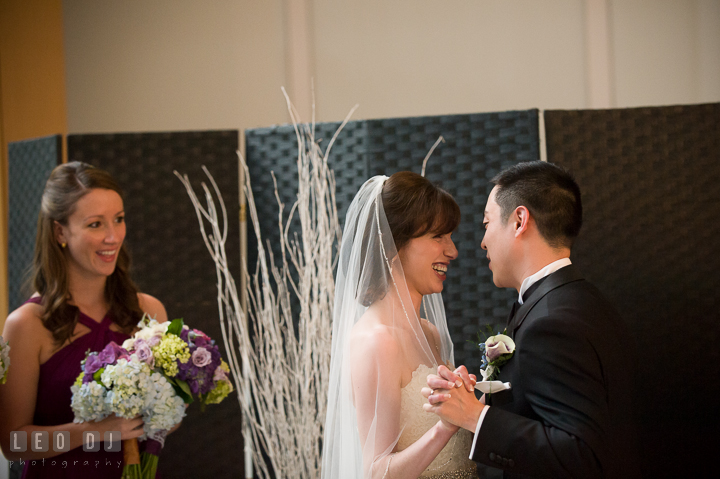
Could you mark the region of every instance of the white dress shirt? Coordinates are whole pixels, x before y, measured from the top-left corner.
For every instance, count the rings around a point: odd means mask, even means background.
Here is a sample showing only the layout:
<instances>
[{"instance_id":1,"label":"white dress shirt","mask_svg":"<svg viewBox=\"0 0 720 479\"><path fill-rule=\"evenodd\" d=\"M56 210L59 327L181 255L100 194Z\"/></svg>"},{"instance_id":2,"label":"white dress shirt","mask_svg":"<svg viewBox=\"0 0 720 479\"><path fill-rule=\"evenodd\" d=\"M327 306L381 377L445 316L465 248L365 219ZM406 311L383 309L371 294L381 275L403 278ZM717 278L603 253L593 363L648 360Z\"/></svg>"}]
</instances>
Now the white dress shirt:
<instances>
[{"instance_id":1,"label":"white dress shirt","mask_svg":"<svg viewBox=\"0 0 720 479\"><path fill-rule=\"evenodd\" d=\"M544 267L537 272L525 278L522 283L519 292L519 297L518 301L522 306L523 302L522 296L529 288L529 287L539 280L549 275L562 268L571 264L570 259L566 257L553 262ZM482 411L477 424L470 454L470 459L472 459L479 432L485 416L490 406L486 406Z\"/></svg>"}]
</instances>

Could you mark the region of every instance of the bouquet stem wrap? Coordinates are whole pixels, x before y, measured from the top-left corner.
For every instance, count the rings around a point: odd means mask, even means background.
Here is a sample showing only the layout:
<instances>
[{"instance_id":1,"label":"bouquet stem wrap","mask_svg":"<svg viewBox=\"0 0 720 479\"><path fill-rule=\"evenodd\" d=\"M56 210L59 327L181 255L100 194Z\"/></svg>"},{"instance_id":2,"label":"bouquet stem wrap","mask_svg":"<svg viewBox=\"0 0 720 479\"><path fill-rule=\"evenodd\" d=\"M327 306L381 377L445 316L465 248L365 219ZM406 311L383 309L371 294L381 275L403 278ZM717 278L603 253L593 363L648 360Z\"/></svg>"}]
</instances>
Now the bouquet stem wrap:
<instances>
[{"instance_id":1,"label":"bouquet stem wrap","mask_svg":"<svg viewBox=\"0 0 720 479\"><path fill-rule=\"evenodd\" d=\"M140 458L139 447L137 438L122 440L124 463L126 465L131 465L140 464Z\"/></svg>"}]
</instances>

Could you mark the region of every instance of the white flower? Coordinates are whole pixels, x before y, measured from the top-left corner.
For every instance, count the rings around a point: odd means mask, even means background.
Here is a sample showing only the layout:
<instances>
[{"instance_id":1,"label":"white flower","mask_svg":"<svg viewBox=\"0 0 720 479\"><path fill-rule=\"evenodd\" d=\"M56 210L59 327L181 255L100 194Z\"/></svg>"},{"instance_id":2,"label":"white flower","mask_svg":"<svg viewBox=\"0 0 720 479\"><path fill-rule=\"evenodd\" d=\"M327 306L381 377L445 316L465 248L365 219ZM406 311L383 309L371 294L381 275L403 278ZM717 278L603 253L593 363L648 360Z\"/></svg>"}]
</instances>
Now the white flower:
<instances>
[{"instance_id":1,"label":"white flower","mask_svg":"<svg viewBox=\"0 0 720 479\"><path fill-rule=\"evenodd\" d=\"M147 435L153 435L160 431L169 430L181 421L185 414L184 401L176 394L174 389L165 376L157 372L153 372L147 384L145 402L143 406L143 412L144 430Z\"/></svg>"},{"instance_id":2,"label":"white flower","mask_svg":"<svg viewBox=\"0 0 720 479\"><path fill-rule=\"evenodd\" d=\"M167 322L159 323L154 319L146 320L145 319L137 325L141 328L134 336L135 339L142 339L148 341L154 336L161 336L166 333L169 326L170 322L166 321Z\"/></svg>"},{"instance_id":3,"label":"white flower","mask_svg":"<svg viewBox=\"0 0 720 479\"><path fill-rule=\"evenodd\" d=\"M515 343L511 338L503 334L499 334L488 338L485 343L485 352L488 362L492 362L496 359L505 354L513 353L515 350Z\"/></svg>"},{"instance_id":4,"label":"white flower","mask_svg":"<svg viewBox=\"0 0 720 479\"><path fill-rule=\"evenodd\" d=\"M488 365L485 370L481 369L480 370L481 374L483 378L483 381L487 381L490 376L491 378L495 370L495 366Z\"/></svg>"},{"instance_id":5,"label":"white flower","mask_svg":"<svg viewBox=\"0 0 720 479\"><path fill-rule=\"evenodd\" d=\"M74 385L70 388L73 394L71 402L71 406L75 416L74 422L79 423L87 421L91 421L102 420L111 413L106 404L106 389L95 381L91 381L80 386Z\"/></svg>"}]
</instances>

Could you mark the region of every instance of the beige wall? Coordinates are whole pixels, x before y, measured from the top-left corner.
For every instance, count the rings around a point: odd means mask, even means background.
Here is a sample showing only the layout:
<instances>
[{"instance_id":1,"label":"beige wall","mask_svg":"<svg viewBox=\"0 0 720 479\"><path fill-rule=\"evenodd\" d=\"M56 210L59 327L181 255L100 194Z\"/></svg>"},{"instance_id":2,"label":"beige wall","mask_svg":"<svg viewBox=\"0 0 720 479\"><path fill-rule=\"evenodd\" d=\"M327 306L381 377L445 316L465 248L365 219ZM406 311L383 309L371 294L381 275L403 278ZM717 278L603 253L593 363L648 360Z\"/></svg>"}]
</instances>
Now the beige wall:
<instances>
[{"instance_id":1,"label":"beige wall","mask_svg":"<svg viewBox=\"0 0 720 479\"><path fill-rule=\"evenodd\" d=\"M65 0L64 8L69 128L71 132L129 131L256 127L289 121L279 86L299 90L298 74L314 76L318 120L341 120L354 104L361 104L355 118L426 115L533 108L586 108L592 106L618 107L720 101L720 17L719 0L456 0L447 3L434 0L316 0L226 1L173 0L98 2L91 0ZM590 102L589 46L607 54L608 61L599 64L609 79L612 92L605 106ZM591 34L586 12L604 11L607 18L596 24L606 29L606 36ZM310 91L290 91L297 104L309 104Z\"/></svg>"},{"instance_id":2,"label":"beige wall","mask_svg":"<svg viewBox=\"0 0 720 479\"><path fill-rule=\"evenodd\" d=\"M65 0L63 4L67 73L68 123L70 133L216 129L261 126L285 120L285 108L280 89L284 79L282 2L278 0L251 1L217 0L125 0L119 1Z\"/></svg>"},{"instance_id":3,"label":"beige wall","mask_svg":"<svg viewBox=\"0 0 720 479\"><path fill-rule=\"evenodd\" d=\"M615 0L611 2L613 47L615 54L615 76L618 106L633 106L712 102L720 101L720 0Z\"/></svg>"},{"instance_id":4,"label":"beige wall","mask_svg":"<svg viewBox=\"0 0 720 479\"><path fill-rule=\"evenodd\" d=\"M315 0L314 7L318 106L323 117L337 119L355 103L361 104L357 115L363 118L443 114L533 108L576 108L584 106L585 90L583 55L583 3L576 1L460 1L406 0L398 1L368 0L351 3L328 0Z\"/></svg>"}]
</instances>

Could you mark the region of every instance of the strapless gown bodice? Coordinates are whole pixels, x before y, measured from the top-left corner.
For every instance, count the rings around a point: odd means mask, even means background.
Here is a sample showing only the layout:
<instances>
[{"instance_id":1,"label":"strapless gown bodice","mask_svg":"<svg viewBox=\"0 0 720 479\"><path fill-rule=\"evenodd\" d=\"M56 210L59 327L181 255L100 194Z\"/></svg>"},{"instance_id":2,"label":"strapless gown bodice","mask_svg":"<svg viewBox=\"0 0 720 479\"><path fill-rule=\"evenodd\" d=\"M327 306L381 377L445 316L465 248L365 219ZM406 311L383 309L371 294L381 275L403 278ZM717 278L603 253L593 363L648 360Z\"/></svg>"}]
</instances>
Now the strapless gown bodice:
<instances>
[{"instance_id":1,"label":"strapless gown bodice","mask_svg":"<svg viewBox=\"0 0 720 479\"><path fill-rule=\"evenodd\" d=\"M413 373L411 381L401 390L401 424L405 425L397 445L397 451L404 450L416 441L438 422L438 418L435 414L424 411L423 405L427 400L421 393L421 389L427 386L426 379L428 375L434 373L435 369L421 364ZM464 429L460 429L451 439L420 477L437 479L454 478L477 478L476 463L468 458L472 444L472 434Z\"/></svg>"}]
</instances>

